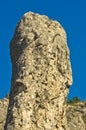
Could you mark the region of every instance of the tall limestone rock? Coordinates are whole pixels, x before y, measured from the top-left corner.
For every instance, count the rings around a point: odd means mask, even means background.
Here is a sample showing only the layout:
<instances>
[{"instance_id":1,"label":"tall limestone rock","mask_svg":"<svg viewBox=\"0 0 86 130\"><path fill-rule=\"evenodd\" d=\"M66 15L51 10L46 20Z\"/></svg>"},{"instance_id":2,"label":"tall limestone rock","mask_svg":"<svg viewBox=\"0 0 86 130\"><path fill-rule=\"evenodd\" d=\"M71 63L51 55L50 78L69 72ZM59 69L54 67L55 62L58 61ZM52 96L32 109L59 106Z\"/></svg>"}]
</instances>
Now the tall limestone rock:
<instances>
[{"instance_id":1,"label":"tall limestone rock","mask_svg":"<svg viewBox=\"0 0 86 130\"><path fill-rule=\"evenodd\" d=\"M5 130L64 130L65 125L64 127L63 121L65 116L66 108L66 98L68 93L68 89L69 87L72 83L72 78L69 54L69 50L67 46L67 44L66 35L64 30L61 25L57 22L49 19L48 17L37 14L30 12L25 14L17 26L15 32L15 34L11 42L10 48L11 52L12 68L12 85L9 100L9 104L6 122L5 126Z\"/></svg>"}]
</instances>

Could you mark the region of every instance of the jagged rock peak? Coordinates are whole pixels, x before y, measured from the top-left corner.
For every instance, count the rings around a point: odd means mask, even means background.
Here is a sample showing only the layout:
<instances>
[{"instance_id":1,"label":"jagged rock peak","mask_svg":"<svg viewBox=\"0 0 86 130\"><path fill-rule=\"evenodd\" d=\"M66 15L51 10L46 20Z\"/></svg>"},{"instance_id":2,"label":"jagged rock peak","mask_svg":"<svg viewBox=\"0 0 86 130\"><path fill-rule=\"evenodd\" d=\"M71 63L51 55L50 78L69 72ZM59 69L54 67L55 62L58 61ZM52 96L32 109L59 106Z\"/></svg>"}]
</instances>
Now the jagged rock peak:
<instances>
[{"instance_id":1,"label":"jagged rock peak","mask_svg":"<svg viewBox=\"0 0 86 130\"><path fill-rule=\"evenodd\" d=\"M26 13L20 21L16 28L15 33L10 45L11 58L12 62L12 83L11 90L9 98L9 105L8 110L5 127L5 130L44 130L42 129L49 130L64 130L65 128L64 119L66 111L66 98L68 93L68 89L69 87L72 83L72 74L71 70L69 50L67 45L66 34L64 30L60 24L58 22L51 20L46 16L44 16L30 12Z\"/></svg>"}]
</instances>

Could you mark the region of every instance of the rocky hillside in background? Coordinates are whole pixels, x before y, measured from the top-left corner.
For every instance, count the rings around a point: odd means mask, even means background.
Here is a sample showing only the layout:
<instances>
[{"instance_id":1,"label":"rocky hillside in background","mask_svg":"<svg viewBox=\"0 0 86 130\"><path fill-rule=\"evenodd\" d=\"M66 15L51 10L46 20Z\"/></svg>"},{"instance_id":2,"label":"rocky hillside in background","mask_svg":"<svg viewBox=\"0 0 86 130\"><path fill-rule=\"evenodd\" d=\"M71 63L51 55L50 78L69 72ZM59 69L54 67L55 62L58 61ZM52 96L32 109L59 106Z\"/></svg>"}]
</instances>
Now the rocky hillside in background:
<instances>
[{"instance_id":1,"label":"rocky hillside in background","mask_svg":"<svg viewBox=\"0 0 86 130\"><path fill-rule=\"evenodd\" d=\"M70 129L71 130L86 130L86 101L82 102L80 102L72 104L67 104L67 113L66 111L67 119L67 124L66 124ZM4 126L7 112L8 103L8 101L9 103L8 98L3 98L5 99L0 100L0 130L4 130Z\"/></svg>"},{"instance_id":2,"label":"rocky hillside in background","mask_svg":"<svg viewBox=\"0 0 86 130\"><path fill-rule=\"evenodd\" d=\"M79 103L75 103L70 105L71 104L67 105L67 113L66 111L68 125L70 129L71 130L86 130L86 102L77 102Z\"/></svg>"}]
</instances>

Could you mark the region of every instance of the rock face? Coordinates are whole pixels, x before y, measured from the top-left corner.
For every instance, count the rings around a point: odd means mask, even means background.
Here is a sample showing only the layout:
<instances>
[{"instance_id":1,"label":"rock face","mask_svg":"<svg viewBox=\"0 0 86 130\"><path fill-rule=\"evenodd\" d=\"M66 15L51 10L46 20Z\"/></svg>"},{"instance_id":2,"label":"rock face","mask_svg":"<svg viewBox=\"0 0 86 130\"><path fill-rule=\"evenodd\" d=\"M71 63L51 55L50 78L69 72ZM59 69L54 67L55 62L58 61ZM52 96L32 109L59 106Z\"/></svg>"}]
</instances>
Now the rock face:
<instances>
[{"instance_id":1,"label":"rock face","mask_svg":"<svg viewBox=\"0 0 86 130\"><path fill-rule=\"evenodd\" d=\"M64 120L65 120L64 124L65 126L65 130L86 130L86 102L78 102L80 103L76 103L75 105L67 105L67 114L65 116ZM4 130L4 126L6 118L8 103L9 102L8 98L4 98L6 99L0 100L0 130ZM67 116L67 121L66 119Z\"/></svg>"},{"instance_id":2,"label":"rock face","mask_svg":"<svg viewBox=\"0 0 86 130\"><path fill-rule=\"evenodd\" d=\"M12 85L9 100L9 104L6 122L4 130L64 130L65 126L63 122L65 116L66 108L66 98L68 93L68 89L69 87L72 83L72 79L71 68L69 58L69 50L67 46L66 35L64 30L61 25L57 22L49 19L48 17L37 14L30 12L25 14L17 26L16 31L15 29L15 34L11 42L10 48L11 52L12 68Z\"/></svg>"},{"instance_id":3,"label":"rock face","mask_svg":"<svg viewBox=\"0 0 86 130\"><path fill-rule=\"evenodd\" d=\"M74 104L76 105L68 105L67 108L67 120L68 124L67 124L70 129L71 130L86 130L86 102L82 103L84 102L80 102L78 103Z\"/></svg>"},{"instance_id":4,"label":"rock face","mask_svg":"<svg viewBox=\"0 0 86 130\"><path fill-rule=\"evenodd\" d=\"M0 100L0 130L4 130L4 126L6 119L7 112L8 104L9 101L8 98L3 98L5 99Z\"/></svg>"}]
</instances>

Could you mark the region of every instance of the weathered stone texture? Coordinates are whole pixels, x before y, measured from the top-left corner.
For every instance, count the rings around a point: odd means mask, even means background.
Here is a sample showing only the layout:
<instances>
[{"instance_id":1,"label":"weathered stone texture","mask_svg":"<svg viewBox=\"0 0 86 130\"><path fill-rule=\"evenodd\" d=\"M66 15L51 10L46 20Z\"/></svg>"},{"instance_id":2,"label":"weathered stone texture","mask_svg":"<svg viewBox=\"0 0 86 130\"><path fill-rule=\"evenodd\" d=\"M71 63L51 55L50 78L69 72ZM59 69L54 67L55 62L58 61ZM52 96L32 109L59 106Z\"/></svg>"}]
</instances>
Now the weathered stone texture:
<instances>
[{"instance_id":1,"label":"weathered stone texture","mask_svg":"<svg viewBox=\"0 0 86 130\"><path fill-rule=\"evenodd\" d=\"M8 98L3 98L5 99L0 100L0 130L4 130L4 127L6 119L7 112L8 104L9 101Z\"/></svg>"},{"instance_id":2,"label":"weathered stone texture","mask_svg":"<svg viewBox=\"0 0 86 130\"><path fill-rule=\"evenodd\" d=\"M37 14L30 12L25 14L17 26L14 37L13 38L11 42L10 49L11 49L12 69L12 84L9 102L9 105L7 117L5 128L5 130L60 130L64 130L64 127L63 120L65 116L66 106L66 98L68 93L68 89L69 87L72 83L72 79L71 68L69 58L69 50L67 46L66 35L64 30L61 25L57 22L49 19L48 17Z\"/></svg>"},{"instance_id":3,"label":"weathered stone texture","mask_svg":"<svg viewBox=\"0 0 86 130\"><path fill-rule=\"evenodd\" d=\"M67 105L67 112L64 119L65 130L86 130L86 102L80 102L78 103L77 103L73 105ZM10 99L6 98L2 100L0 100L0 130L4 130L4 126L6 117L8 104L9 100ZM67 121L66 119L67 116Z\"/></svg>"},{"instance_id":4,"label":"weathered stone texture","mask_svg":"<svg viewBox=\"0 0 86 130\"><path fill-rule=\"evenodd\" d=\"M71 130L86 130L86 102L78 102L80 103L76 103L75 105L68 105L67 108L67 115L66 113L67 119L67 125L70 129Z\"/></svg>"}]
</instances>

